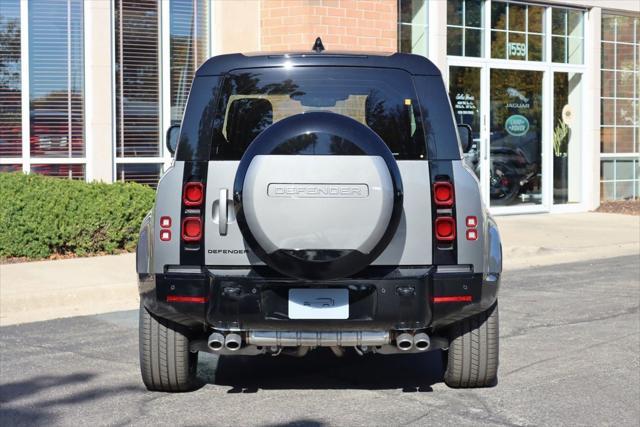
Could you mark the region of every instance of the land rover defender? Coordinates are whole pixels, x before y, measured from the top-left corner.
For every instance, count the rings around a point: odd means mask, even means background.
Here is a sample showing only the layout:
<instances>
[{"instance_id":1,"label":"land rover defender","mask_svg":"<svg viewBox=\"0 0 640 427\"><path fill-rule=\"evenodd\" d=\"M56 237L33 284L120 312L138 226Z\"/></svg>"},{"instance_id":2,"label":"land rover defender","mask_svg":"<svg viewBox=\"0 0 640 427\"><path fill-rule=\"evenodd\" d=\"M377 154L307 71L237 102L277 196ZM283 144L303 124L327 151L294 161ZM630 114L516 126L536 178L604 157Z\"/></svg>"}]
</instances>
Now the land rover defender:
<instances>
[{"instance_id":1,"label":"land rover defender","mask_svg":"<svg viewBox=\"0 0 640 427\"><path fill-rule=\"evenodd\" d=\"M143 381L149 390L182 391L194 388L199 351L223 355L301 355L320 347L329 347L338 356L346 351L384 355L440 351L445 361L444 381L451 387L481 387L495 384L498 365L498 316L497 297L502 266L501 244L497 227L482 202L477 178L462 160L462 153L470 144L470 128L456 125L440 71L425 57L407 54L333 53L319 50L301 53L230 54L210 58L196 72L181 126L169 129L166 142L176 158L158 183L156 203L142 223L137 251L140 301L140 362Z\"/></svg>"}]
</instances>

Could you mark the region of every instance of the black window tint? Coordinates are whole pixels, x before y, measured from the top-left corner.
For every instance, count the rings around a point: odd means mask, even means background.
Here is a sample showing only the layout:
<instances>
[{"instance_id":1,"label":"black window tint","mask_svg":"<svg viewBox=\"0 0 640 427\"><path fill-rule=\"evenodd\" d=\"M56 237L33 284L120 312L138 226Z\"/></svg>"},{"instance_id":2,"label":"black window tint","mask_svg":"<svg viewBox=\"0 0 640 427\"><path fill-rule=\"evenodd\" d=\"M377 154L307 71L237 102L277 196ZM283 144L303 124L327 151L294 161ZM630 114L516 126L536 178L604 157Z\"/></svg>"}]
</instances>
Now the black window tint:
<instances>
[{"instance_id":1,"label":"black window tint","mask_svg":"<svg viewBox=\"0 0 640 427\"><path fill-rule=\"evenodd\" d=\"M348 116L368 126L380 136L398 160L420 160L426 158L426 147L419 107L411 75L401 70L326 67L291 68L239 70L225 76L221 89L213 131L213 147L211 157L217 160L239 160L248 146L258 134L271 124L290 116L311 111L328 111ZM326 144L314 145L318 149Z\"/></svg>"},{"instance_id":2,"label":"black window tint","mask_svg":"<svg viewBox=\"0 0 640 427\"><path fill-rule=\"evenodd\" d=\"M233 150L233 156L237 157L242 155L248 146L259 133L273 123L273 108L271 104L267 99L245 98L241 98L233 101L228 104L226 127L226 139L228 147Z\"/></svg>"}]
</instances>

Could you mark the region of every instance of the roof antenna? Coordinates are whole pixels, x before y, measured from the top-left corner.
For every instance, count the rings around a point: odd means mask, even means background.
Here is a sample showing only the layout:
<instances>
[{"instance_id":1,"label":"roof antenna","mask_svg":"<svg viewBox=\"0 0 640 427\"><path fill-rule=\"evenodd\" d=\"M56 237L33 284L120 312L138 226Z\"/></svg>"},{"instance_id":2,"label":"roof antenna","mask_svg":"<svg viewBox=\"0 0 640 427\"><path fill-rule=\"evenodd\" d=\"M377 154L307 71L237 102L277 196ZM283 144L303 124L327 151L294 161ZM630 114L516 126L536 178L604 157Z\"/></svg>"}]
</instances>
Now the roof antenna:
<instances>
[{"instance_id":1,"label":"roof antenna","mask_svg":"<svg viewBox=\"0 0 640 427\"><path fill-rule=\"evenodd\" d=\"M325 48L320 37L317 37L313 46L312 49L314 51L317 53L320 53L325 50Z\"/></svg>"}]
</instances>

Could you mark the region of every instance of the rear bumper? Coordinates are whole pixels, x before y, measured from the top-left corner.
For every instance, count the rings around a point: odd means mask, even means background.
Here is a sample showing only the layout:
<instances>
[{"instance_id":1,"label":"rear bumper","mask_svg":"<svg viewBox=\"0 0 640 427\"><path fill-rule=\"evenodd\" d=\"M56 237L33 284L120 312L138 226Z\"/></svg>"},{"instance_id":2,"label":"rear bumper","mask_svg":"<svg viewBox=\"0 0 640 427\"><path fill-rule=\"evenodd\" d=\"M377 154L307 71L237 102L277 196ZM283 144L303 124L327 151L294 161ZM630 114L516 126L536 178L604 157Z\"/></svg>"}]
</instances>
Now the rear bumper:
<instances>
[{"instance_id":1,"label":"rear bumper","mask_svg":"<svg viewBox=\"0 0 640 427\"><path fill-rule=\"evenodd\" d=\"M499 276L474 273L469 266L417 266L413 267L371 267L347 279L312 282L301 281L280 276L267 269L250 268L222 269L212 267L192 269L178 267L168 268L165 274L140 275L140 293L144 306L155 315L189 327L209 327L221 330L356 331L368 330L441 329L456 321L487 309L496 299L499 286ZM288 317L288 289L309 288L347 288L349 292L349 318L344 320L293 320Z\"/></svg>"}]
</instances>

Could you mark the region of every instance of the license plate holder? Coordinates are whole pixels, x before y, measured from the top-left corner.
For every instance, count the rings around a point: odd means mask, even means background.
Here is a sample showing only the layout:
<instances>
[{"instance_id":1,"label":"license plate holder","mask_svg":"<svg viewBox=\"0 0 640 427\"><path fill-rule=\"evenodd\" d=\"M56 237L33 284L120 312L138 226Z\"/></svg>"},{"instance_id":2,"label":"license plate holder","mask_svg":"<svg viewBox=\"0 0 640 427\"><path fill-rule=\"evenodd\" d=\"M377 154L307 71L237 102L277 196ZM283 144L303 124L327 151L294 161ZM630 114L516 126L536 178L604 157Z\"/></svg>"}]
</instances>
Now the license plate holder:
<instances>
[{"instance_id":1,"label":"license plate holder","mask_svg":"<svg viewBox=\"0 0 640 427\"><path fill-rule=\"evenodd\" d=\"M288 313L290 319L349 319L349 293L348 289L334 288L326 288L320 289L308 288L302 289L289 289Z\"/></svg>"}]
</instances>

